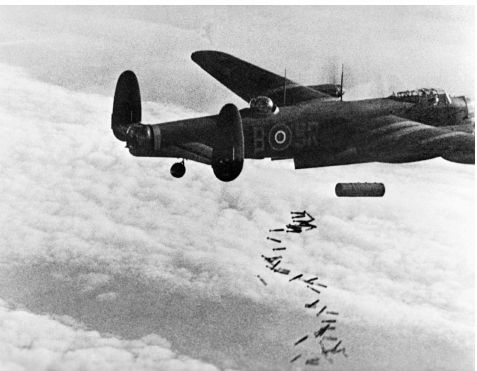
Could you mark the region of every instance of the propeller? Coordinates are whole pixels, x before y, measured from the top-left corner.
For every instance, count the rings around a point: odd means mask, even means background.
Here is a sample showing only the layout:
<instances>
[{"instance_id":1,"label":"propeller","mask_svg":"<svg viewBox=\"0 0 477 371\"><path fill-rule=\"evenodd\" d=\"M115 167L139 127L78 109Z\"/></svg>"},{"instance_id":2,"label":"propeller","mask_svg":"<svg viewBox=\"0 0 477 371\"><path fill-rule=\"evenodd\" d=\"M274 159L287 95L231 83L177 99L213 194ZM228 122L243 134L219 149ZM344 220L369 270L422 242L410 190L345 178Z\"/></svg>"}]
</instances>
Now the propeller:
<instances>
[{"instance_id":1,"label":"propeller","mask_svg":"<svg viewBox=\"0 0 477 371\"><path fill-rule=\"evenodd\" d=\"M340 100L342 103L343 99L343 94L344 92L343 87L344 71L344 64L342 64L341 78L340 87Z\"/></svg>"},{"instance_id":2,"label":"propeller","mask_svg":"<svg viewBox=\"0 0 477 371\"><path fill-rule=\"evenodd\" d=\"M342 101L343 92L344 92L343 86L344 74L344 64L341 64L341 75L339 75L339 66L338 57L336 56L329 59L327 65L324 67L327 73L329 82L336 87L336 96L340 95L340 100ZM338 78L341 80L338 82Z\"/></svg>"},{"instance_id":3,"label":"propeller","mask_svg":"<svg viewBox=\"0 0 477 371\"><path fill-rule=\"evenodd\" d=\"M332 95L342 101L344 93L350 94L352 90L354 93L354 88L357 83L361 82L360 79L355 76L354 71L354 66L347 65L346 76L346 85L347 91L345 91L344 86L344 67L343 58L338 56L330 57L325 61L322 67L322 78L317 80L320 81L327 82L332 88Z\"/></svg>"}]
</instances>

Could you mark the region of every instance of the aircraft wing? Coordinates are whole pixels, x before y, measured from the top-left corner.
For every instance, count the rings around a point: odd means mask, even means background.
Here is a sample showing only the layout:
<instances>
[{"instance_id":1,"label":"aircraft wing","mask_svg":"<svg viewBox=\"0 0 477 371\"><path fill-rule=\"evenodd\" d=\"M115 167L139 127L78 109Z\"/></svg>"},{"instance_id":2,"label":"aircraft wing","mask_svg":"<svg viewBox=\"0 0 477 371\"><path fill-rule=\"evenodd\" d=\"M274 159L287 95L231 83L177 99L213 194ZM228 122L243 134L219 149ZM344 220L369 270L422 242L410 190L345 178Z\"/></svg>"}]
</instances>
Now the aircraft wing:
<instances>
[{"instance_id":1,"label":"aircraft wing","mask_svg":"<svg viewBox=\"0 0 477 371\"><path fill-rule=\"evenodd\" d=\"M248 103L253 98L260 96L269 96L277 106L288 106L315 99L331 98L330 96L312 88L300 85L290 80L249 63L226 53L215 51L196 51L191 56L192 60L221 83L243 99ZM286 85L286 93L283 92Z\"/></svg>"},{"instance_id":2,"label":"aircraft wing","mask_svg":"<svg viewBox=\"0 0 477 371\"><path fill-rule=\"evenodd\" d=\"M475 137L472 133L461 131L455 127L451 128L431 126L392 115L387 115L361 122L349 122L333 129L333 135L328 136L333 139L330 145L341 146L341 151L327 151L325 144L323 153L304 153L294 159L296 169L325 166L341 165L368 162L381 162L396 163L425 160L437 157L442 157L450 161L461 163L475 163Z\"/></svg>"}]
</instances>

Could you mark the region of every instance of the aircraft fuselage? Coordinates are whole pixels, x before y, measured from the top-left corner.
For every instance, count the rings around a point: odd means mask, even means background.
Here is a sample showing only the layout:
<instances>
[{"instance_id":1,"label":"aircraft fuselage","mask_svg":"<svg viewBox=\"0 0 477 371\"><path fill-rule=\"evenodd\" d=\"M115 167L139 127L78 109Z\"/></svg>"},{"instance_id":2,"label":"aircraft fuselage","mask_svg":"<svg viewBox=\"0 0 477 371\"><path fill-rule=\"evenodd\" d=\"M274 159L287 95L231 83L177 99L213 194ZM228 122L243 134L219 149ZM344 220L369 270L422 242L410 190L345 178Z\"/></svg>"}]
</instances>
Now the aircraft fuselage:
<instances>
[{"instance_id":1,"label":"aircraft fuselage","mask_svg":"<svg viewBox=\"0 0 477 371\"><path fill-rule=\"evenodd\" d=\"M473 120L470 124L468 108L465 99L461 97L453 97L451 103L441 101L437 105L405 102L389 98L372 99L346 102L332 101L310 102L295 106L282 107L277 114L260 115L247 108L240 110L243 126L245 150L245 158L257 159L270 158L275 160L282 159L295 159L307 156L316 159L311 166L324 166L333 165L338 158L347 163L367 162L367 155L360 148L360 143L365 144L370 134L363 132L363 125L358 125L378 117L394 115L433 126L447 126L459 131L473 131ZM161 133L161 143L155 147L153 152L143 153L130 148L131 154L139 156L177 157L168 147L190 142L199 142L211 146L216 128L217 115L165 123L157 125ZM386 162L403 162L416 160L410 152L406 157L381 158ZM392 144L399 149L399 140ZM323 161L316 158L321 157Z\"/></svg>"}]
</instances>

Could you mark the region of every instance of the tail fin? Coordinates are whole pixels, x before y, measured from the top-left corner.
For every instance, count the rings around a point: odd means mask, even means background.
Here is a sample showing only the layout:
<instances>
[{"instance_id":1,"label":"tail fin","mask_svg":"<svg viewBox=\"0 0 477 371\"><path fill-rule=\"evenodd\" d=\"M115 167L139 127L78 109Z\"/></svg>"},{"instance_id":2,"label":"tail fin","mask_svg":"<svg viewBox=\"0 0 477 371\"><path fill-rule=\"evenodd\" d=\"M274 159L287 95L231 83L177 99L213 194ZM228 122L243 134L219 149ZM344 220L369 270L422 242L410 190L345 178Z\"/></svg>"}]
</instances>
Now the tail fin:
<instances>
[{"instance_id":1,"label":"tail fin","mask_svg":"<svg viewBox=\"0 0 477 371\"><path fill-rule=\"evenodd\" d=\"M139 123L141 120L141 102L139 86L137 78L133 72L128 70L123 72L119 77L116 87L114 98L112 118L111 123L111 127L116 138L122 141L126 141L126 132L129 126L134 123Z\"/></svg>"}]
</instances>

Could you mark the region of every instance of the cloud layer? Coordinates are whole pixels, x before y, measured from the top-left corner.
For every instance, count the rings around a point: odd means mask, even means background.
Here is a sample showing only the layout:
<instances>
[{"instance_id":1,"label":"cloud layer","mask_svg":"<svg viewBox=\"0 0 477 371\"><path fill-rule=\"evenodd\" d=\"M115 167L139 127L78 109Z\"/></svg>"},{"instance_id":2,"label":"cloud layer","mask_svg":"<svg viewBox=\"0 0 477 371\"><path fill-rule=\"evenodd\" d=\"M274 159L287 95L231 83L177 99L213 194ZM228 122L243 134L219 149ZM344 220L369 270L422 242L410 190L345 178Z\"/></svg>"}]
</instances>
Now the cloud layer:
<instances>
[{"instance_id":1,"label":"cloud layer","mask_svg":"<svg viewBox=\"0 0 477 371\"><path fill-rule=\"evenodd\" d=\"M89 331L76 324L74 320L67 318L55 319L45 315L36 315L20 309L14 309L1 300L0 305L0 369L7 371L36 370L40 371L55 370L159 370L218 370L214 366L186 357L177 354L170 350L170 346L168 342L154 334L148 335L136 340L122 340L112 337L104 336L95 331ZM67 326L61 322L69 322Z\"/></svg>"},{"instance_id":2,"label":"cloud layer","mask_svg":"<svg viewBox=\"0 0 477 371\"><path fill-rule=\"evenodd\" d=\"M264 270L259 255L271 250L265 239L268 228L284 225L291 209L308 209L317 217L319 230L290 240L286 264L292 271L319 275L330 287L324 300L342 313L341 334L353 358L334 364L334 369L428 368L469 368L472 364L473 332L473 168L439 160L396 166L376 164L295 172L289 163L247 162L243 175L233 184L221 184L213 178L211 169L199 164L189 164L186 178L174 180L167 174L171 160L132 158L111 135L108 123L112 101L108 97L74 92L36 81L18 69L3 65L0 115L9 140L2 147L3 180L0 201L3 208L1 257L2 297L25 305L30 311L69 316L95 330L128 339L140 339L152 332L168 340L179 352L225 367L252 369L286 368L293 351L290 345L316 322L302 306L311 299L309 293ZM335 181L380 180L388 186L385 198L377 200L345 200L333 198ZM180 109L158 103L146 103L145 116L156 121L170 120L180 115ZM255 276L260 273L270 284L265 288ZM431 354L421 350L432 346Z\"/></svg>"},{"instance_id":3,"label":"cloud layer","mask_svg":"<svg viewBox=\"0 0 477 371\"><path fill-rule=\"evenodd\" d=\"M284 264L294 272L319 276L329 286L322 300L341 313L338 333L351 356L321 368L334 370L473 369L474 326L474 167L437 160L401 165L371 164L294 171L291 162L247 161L240 177L230 185L218 182L207 166L188 162L186 176L178 181L168 175L173 159L134 159L113 136L109 126L115 80L121 69L132 68L138 72L144 99L144 122L160 122L214 112L229 99L211 79L192 65L187 56L193 48L228 44L222 29L226 20L238 25L247 12L241 7L232 18L226 7L214 10L221 20L208 26L186 11L179 21L173 8L158 18L153 11L114 10L113 16L95 8L71 11L57 8L30 11L10 10L1 27L9 37L0 48L0 116L5 139L0 147L0 197L2 242L0 252L0 354L0 367L15 370L97 368L126 369L202 369L227 368L256 370L289 369L289 361L296 353L292 343L316 326L316 317L303 306L313 299L309 291L265 270L260 255L269 253L271 243L265 240L268 229L288 222L290 209L308 209L317 219L318 230L303 235L284 238L288 248ZM269 25L263 50L254 50L255 63L265 60L276 34L271 25L300 18L300 14L284 9L278 19L257 10L260 26L254 26L239 43L239 32L228 35L244 59L254 34ZM345 181L379 181L386 184L386 196L378 200L347 200L334 197L334 184ZM282 57L301 63L340 43L337 37L320 41L320 48L313 49L304 39ZM420 75L423 82L438 74L441 64ZM322 9L320 17L336 20L336 10ZM460 29L441 34L444 40L463 33ZM429 42L430 36L426 31L413 45ZM430 34L438 25L438 11L430 22ZM303 344L303 353L314 354L312 344ZM307 51L302 58L291 58L302 47ZM187 40L184 50L175 49L178 40ZM369 95L375 94L378 84L372 80ZM265 288L256 277L259 273L269 284ZM383 74L383 84L391 84L389 74ZM410 71L403 83L416 80ZM356 8L350 8L345 15L352 18ZM328 24L315 22L313 27L326 28ZM369 28L380 28L381 22L375 21ZM20 308L7 305L6 301L21 304ZM375 43L385 45L384 35ZM416 65L415 60L401 62Z\"/></svg>"}]
</instances>

